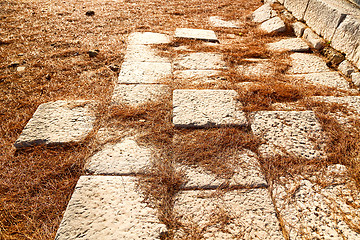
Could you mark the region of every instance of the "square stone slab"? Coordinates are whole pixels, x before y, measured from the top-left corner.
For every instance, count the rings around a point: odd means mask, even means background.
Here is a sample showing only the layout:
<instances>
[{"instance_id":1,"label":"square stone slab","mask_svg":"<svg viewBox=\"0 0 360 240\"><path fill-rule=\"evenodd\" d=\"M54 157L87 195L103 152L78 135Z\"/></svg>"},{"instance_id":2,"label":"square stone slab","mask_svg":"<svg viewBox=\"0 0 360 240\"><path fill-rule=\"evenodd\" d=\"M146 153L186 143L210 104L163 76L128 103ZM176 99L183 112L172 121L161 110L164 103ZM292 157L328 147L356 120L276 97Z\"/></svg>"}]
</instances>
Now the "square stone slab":
<instances>
[{"instance_id":1,"label":"square stone slab","mask_svg":"<svg viewBox=\"0 0 360 240\"><path fill-rule=\"evenodd\" d=\"M129 45L127 48L124 60L124 62L161 62L170 63L170 59L157 55L157 53L155 49L148 45Z\"/></svg>"},{"instance_id":2,"label":"square stone slab","mask_svg":"<svg viewBox=\"0 0 360 240\"><path fill-rule=\"evenodd\" d=\"M239 28L239 26L233 21L226 21L222 20L219 16L212 16L208 18L210 25L211 25L214 27L233 28Z\"/></svg>"},{"instance_id":3,"label":"square stone slab","mask_svg":"<svg viewBox=\"0 0 360 240\"><path fill-rule=\"evenodd\" d=\"M189 69L194 70L213 70L226 69L227 67L225 61L223 61L222 56L221 54L216 53L198 52L200 53L195 53L183 54L178 57L174 60L174 69L179 70Z\"/></svg>"},{"instance_id":4,"label":"square stone slab","mask_svg":"<svg viewBox=\"0 0 360 240\"><path fill-rule=\"evenodd\" d=\"M131 33L128 37L128 42L127 40L128 45L133 45L160 44L166 44L171 42L170 38L168 35L164 34L149 32L133 32L135 33Z\"/></svg>"},{"instance_id":5,"label":"square stone slab","mask_svg":"<svg viewBox=\"0 0 360 240\"><path fill-rule=\"evenodd\" d=\"M294 53L290 55L291 63L292 65L288 71L288 73L293 74L304 74L308 73L325 72L329 72L330 70L327 66L325 61L320 57L317 56L313 54L299 53Z\"/></svg>"},{"instance_id":6,"label":"square stone slab","mask_svg":"<svg viewBox=\"0 0 360 240\"><path fill-rule=\"evenodd\" d=\"M158 101L162 97L167 95L170 96L170 90L167 85L155 84L117 84L114 89L111 103L115 105L118 104L127 104L132 106L136 106L142 104L153 101Z\"/></svg>"},{"instance_id":7,"label":"square stone slab","mask_svg":"<svg viewBox=\"0 0 360 240\"><path fill-rule=\"evenodd\" d=\"M251 126L253 133L267 142L259 147L259 152L265 157L272 157L277 155L286 156L292 156L304 159L309 159L324 158L325 154L324 150L325 144L325 133L323 133L321 126L316 117L313 111L262 111L255 113Z\"/></svg>"},{"instance_id":8,"label":"square stone slab","mask_svg":"<svg viewBox=\"0 0 360 240\"><path fill-rule=\"evenodd\" d=\"M276 69L273 63L270 61L266 59L259 59L253 58L255 59L243 59L247 62L236 67L236 69L239 74L248 77L267 77L274 76L276 73Z\"/></svg>"},{"instance_id":9,"label":"square stone slab","mask_svg":"<svg viewBox=\"0 0 360 240\"><path fill-rule=\"evenodd\" d=\"M143 202L144 198L136 190L135 183L136 179L132 177L112 176L81 176L76 186L68 205L62 221L55 237L56 240L73 240L78 239L97 240L101 239L105 240L124 239L160 239L160 234L166 231L165 225L160 223L156 215L156 211Z\"/></svg>"},{"instance_id":10,"label":"square stone slab","mask_svg":"<svg viewBox=\"0 0 360 240\"><path fill-rule=\"evenodd\" d=\"M232 90L174 90L173 95L173 122L176 127L209 127L232 126L243 126L247 125L247 120L243 111L241 111L242 105L236 98L238 95L236 91Z\"/></svg>"},{"instance_id":11,"label":"square stone slab","mask_svg":"<svg viewBox=\"0 0 360 240\"><path fill-rule=\"evenodd\" d=\"M301 38L290 38L286 39L283 39L277 42L267 44L267 46L270 50L277 51L283 51L302 52L306 52L310 50L310 49L307 43Z\"/></svg>"},{"instance_id":12,"label":"square stone slab","mask_svg":"<svg viewBox=\"0 0 360 240\"><path fill-rule=\"evenodd\" d=\"M316 73L302 74L290 75L293 77L297 79L302 79L306 81L308 83L315 85L322 85L333 88L337 88L346 90L350 89L350 87L348 81L344 78L337 72L319 72L321 73Z\"/></svg>"},{"instance_id":13,"label":"square stone slab","mask_svg":"<svg viewBox=\"0 0 360 240\"><path fill-rule=\"evenodd\" d=\"M95 103L92 101L77 100L73 101L62 101L50 102L42 104L38 107L33 116L29 121L16 141L14 145L17 149L38 145L46 144L47 145L53 145L79 142L85 139L85 138L93 129L93 124L95 120L95 116L93 112Z\"/></svg>"},{"instance_id":14,"label":"square stone slab","mask_svg":"<svg viewBox=\"0 0 360 240\"><path fill-rule=\"evenodd\" d=\"M92 174L107 175L124 175L137 174L144 173L145 168L150 165L151 157L151 150L145 147L139 146L133 139L128 137L124 139L120 142L116 144L109 144L105 145L103 149L91 157L90 158L85 168L87 172Z\"/></svg>"},{"instance_id":15,"label":"square stone slab","mask_svg":"<svg viewBox=\"0 0 360 240\"><path fill-rule=\"evenodd\" d=\"M160 80L170 78L172 74L172 68L171 63L157 62L123 62L121 69L118 79L118 83L159 83Z\"/></svg>"},{"instance_id":16,"label":"square stone slab","mask_svg":"<svg viewBox=\"0 0 360 240\"><path fill-rule=\"evenodd\" d=\"M175 32L175 37L178 38L196 39L201 40L212 42L219 42L219 41L214 31L210 30L199 29L181 28L177 28Z\"/></svg>"},{"instance_id":17,"label":"square stone slab","mask_svg":"<svg viewBox=\"0 0 360 240\"><path fill-rule=\"evenodd\" d=\"M216 83L223 82L225 78L221 77L222 73L222 71L216 70L178 70L173 73L175 79L180 81L183 82L189 83L190 82L194 84L211 83Z\"/></svg>"},{"instance_id":18,"label":"square stone slab","mask_svg":"<svg viewBox=\"0 0 360 240\"><path fill-rule=\"evenodd\" d=\"M175 233L174 239L192 239L194 235L200 239L224 240L231 239L267 239L276 240L284 239L279 226L279 223L276 217L276 213L267 189L254 189L250 190L236 190L223 193L209 190L201 191L184 191L177 196L175 202L174 211L181 224L181 228Z\"/></svg>"}]
</instances>

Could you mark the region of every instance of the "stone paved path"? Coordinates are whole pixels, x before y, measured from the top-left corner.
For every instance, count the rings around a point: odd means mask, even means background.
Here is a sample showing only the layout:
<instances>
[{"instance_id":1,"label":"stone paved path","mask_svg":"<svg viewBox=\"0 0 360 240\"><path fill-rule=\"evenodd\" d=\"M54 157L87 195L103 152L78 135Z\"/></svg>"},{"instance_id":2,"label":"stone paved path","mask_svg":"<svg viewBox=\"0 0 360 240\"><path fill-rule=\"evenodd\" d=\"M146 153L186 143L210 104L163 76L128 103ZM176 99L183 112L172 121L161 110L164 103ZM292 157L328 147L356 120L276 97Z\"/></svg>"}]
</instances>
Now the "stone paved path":
<instances>
[{"instance_id":1,"label":"stone paved path","mask_svg":"<svg viewBox=\"0 0 360 240\"><path fill-rule=\"evenodd\" d=\"M171 35L149 32L135 32L128 36L126 54L113 93L111 104L137 106L161 99L166 95L172 96L173 112L172 122L175 128L196 131L200 128L229 127L248 129L262 141L257 154L246 149L233 149L232 154L225 156L233 168L232 176L218 176L202 166L188 165L179 162L173 163L174 170L182 173L185 180L174 200L173 213L179 224L173 235L173 239L188 239L198 235L206 239L360 239L360 233L353 228L360 225L360 195L355 189L344 165L331 165L318 174L310 176L305 174L291 177L283 177L272 186L258 159L269 160L273 157L282 156L292 157L304 161L325 159L327 137L314 111L300 111L295 108L284 111L267 111L245 112L237 91L230 89L172 89L168 81L197 85L205 83L221 83L226 81L221 77L229 68L220 52L195 52L183 53L173 58L160 55L155 45L171 43L179 39L195 39L222 45L214 30L179 28ZM143 195L136 186L137 176L146 172L154 160L153 149L139 144L134 133L115 143L107 143L89 159L85 168L87 175L79 179L56 236L57 240L82 239L162 239L169 229L159 219L159 210L145 203ZM41 104L14 145L19 148L45 143L50 144L68 143L80 141L91 132L95 118L91 111L91 102L84 101L58 102ZM360 113L360 97L349 95L351 86L340 73L328 67L323 58L310 52L308 42L301 38L289 38L267 45L270 51L290 51L291 65L286 74L296 83L302 81L311 84L332 87L344 96L325 96L313 97L314 102L345 104L356 118ZM237 74L248 77L272 76L276 74L274 63L267 59L251 58L235 67ZM260 28L267 32L280 32L284 30L284 23L270 6L266 4L252 14L253 21L261 24ZM208 21L216 27L237 28L237 23L227 22L213 15ZM332 115L341 123L352 122L340 112ZM181 144L184 137L174 135L173 145Z\"/></svg>"}]
</instances>

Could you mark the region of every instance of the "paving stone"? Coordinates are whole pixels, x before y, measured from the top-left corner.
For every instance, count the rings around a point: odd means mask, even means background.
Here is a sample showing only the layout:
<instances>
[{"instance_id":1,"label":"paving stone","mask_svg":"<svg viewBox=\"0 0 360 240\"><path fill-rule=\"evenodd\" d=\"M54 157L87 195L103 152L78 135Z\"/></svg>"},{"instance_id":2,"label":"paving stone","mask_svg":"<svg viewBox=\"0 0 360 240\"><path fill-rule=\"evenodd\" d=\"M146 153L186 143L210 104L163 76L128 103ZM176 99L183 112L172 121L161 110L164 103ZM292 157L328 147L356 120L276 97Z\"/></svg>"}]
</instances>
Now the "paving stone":
<instances>
[{"instance_id":1,"label":"paving stone","mask_svg":"<svg viewBox=\"0 0 360 240\"><path fill-rule=\"evenodd\" d=\"M285 23L281 19L280 17L274 17L264 22L260 25L260 29L268 33L280 32L284 32L286 29Z\"/></svg>"},{"instance_id":2,"label":"paving stone","mask_svg":"<svg viewBox=\"0 0 360 240\"><path fill-rule=\"evenodd\" d=\"M152 46L146 45L129 45L127 48L124 60L124 62L161 62L170 63L170 59L157 55L156 50L151 47Z\"/></svg>"},{"instance_id":3,"label":"paving stone","mask_svg":"<svg viewBox=\"0 0 360 240\"><path fill-rule=\"evenodd\" d=\"M271 50L276 51L284 51L301 52L305 52L310 50L309 46L308 45L303 39L299 38L287 38L289 39L284 39L277 42L272 43L268 44L268 48Z\"/></svg>"},{"instance_id":4,"label":"paving stone","mask_svg":"<svg viewBox=\"0 0 360 240\"><path fill-rule=\"evenodd\" d=\"M247 125L247 121L244 112L241 111L242 105L236 98L239 95L233 90L174 90L173 95L173 122L176 127L216 127L232 125L233 126L243 126Z\"/></svg>"},{"instance_id":5,"label":"paving stone","mask_svg":"<svg viewBox=\"0 0 360 240\"><path fill-rule=\"evenodd\" d=\"M222 20L219 16L213 16L209 17L209 22L213 27L217 27L232 28L239 28L239 26L233 21L226 21Z\"/></svg>"},{"instance_id":6,"label":"paving stone","mask_svg":"<svg viewBox=\"0 0 360 240\"><path fill-rule=\"evenodd\" d=\"M290 55L290 59L293 61L291 63L292 65L288 71L288 73L293 74L303 74L308 73L325 72L329 72L330 70L327 66L325 61L322 58L312 54L300 53L294 53Z\"/></svg>"},{"instance_id":7,"label":"paving stone","mask_svg":"<svg viewBox=\"0 0 360 240\"><path fill-rule=\"evenodd\" d=\"M160 80L170 78L172 75L172 68L171 63L157 62L123 62L121 69L118 79L118 83L159 83Z\"/></svg>"},{"instance_id":8,"label":"paving stone","mask_svg":"<svg viewBox=\"0 0 360 240\"><path fill-rule=\"evenodd\" d=\"M85 139L88 134L93 130L93 124L95 120L95 117L93 113L95 103L93 101L76 100L72 101L62 101L50 102L42 104L38 107L33 116L29 121L16 141L14 145L17 149L38 145L46 144L47 145L54 145L79 142Z\"/></svg>"},{"instance_id":9,"label":"paving stone","mask_svg":"<svg viewBox=\"0 0 360 240\"><path fill-rule=\"evenodd\" d=\"M222 56L222 55L217 53L197 52L199 53L195 53L183 54L174 60L174 69L180 70L182 69L203 70L213 70L226 69L227 67L225 61L223 61Z\"/></svg>"},{"instance_id":10,"label":"paving stone","mask_svg":"<svg viewBox=\"0 0 360 240\"><path fill-rule=\"evenodd\" d=\"M303 36L309 43L312 48L319 50L323 48L326 44L325 41L309 28L306 28L304 31Z\"/></svg>"},{"instance_id":11,"label":"paving stone","mask_svg":"<svg viewBox=\"0 0 360 240\"><path fill-rule=\"evenodd\" d=\"M267 142L259 147L259 152L265 157L272 157L277 155L288 156L286 155L307 159L323 158L325 155L324 151L325 143L325 135L322 130L321 126L313 111L262 111L255 113L251 126L253 133L266 141Z\"/></svg>"},{"instance_id":12,"label":"paving stone","mask_svg":"<svg viewBox=\"0 0 360 240\"><path fill-rule=\"evenodd\" d=\"M182 227L175 233L174 239L192 239L191 233L204 239L284 239L279 226L274 207L267 189L254 189L250 190L237 190L231 191L221 194L216 191L207 190L203 191L186 191L179 194L176 198L174 210L178 217ZM222 219L226 218L228 222L223 225Z\"/></svg>"},{"instance_id":13,"label":"paving stone","mask_svg":"<svg viewBox=\"0 0 360 240\"><path fill-rule=\"evenodd\" d=\"M299 79L303 79L307 82L314 85L323 85L328 87L337 88L341 89L348 90L350 89L349 82L344 78L337 72L319 72L321 73L316 73L302 74L290 75L293 77Z\"/></svg>"},{"instance_id":14,"label":"paving stone","mask_svg":"<svg viewBox=\"0 0 360 240\"><path fill-rule=\"evenodd\" d=\"M76 186L56 235L55 240L62 240L85 239L91 240L104 239L104 240L123 239L160 239L160 235L166 231L165 225L160 223L156 216L156 211L145 204L144 199L136 190L135 183L136 179L132 177L114 176L81 176Z\"/></svg>"},{"instance_id":15,"label":"paving stone","mask_svg":"<svg viewBox=\"0 0 360 240\"><path fill-rule=\"evenodd\" d=\"M177 70L179 71L174 71L173 76L174 74L174 78L182 82L187 81L185 82L190 82L194 84L210 83L214 83L223 82L225 77L221 77L222 73L222 71L216 70Z\"/></svg>"},{"instance_id":16,"label":"paving stone","mask_svg":"<svg viewBox=\"0 0 360 240\"><path fill-rule=\"evenodd\" d=\"M289 10L294 16L296 18L301 21L302 20L303 20L307 7L309 0L285 0L284 4L285 8Z\"/></svg>"},{"instance_id":17,"label":"paving stone","mask_svg":"<svg viewBox=\"0 0 360 240\"><path fill-rule=\"evenodd\" d=\"M351 74L351 78L354 85L358 87L360 87L360 74L359 72L355 72Z\"/></svg>"},{"instance_id":18,"label":"paving stone","mask_svg":"<svg viewBox=\"0 0 360 240\"><path fill-rule=\"evenodd\" d=\"M262 23L277 15L276 13L277 12L273 10L269 3L263 5L253 12L252 16L252 20L253 22Z\"/></svg>"},{"instance_id":19,"label":"paving stone","mask_svg":"<svg viewBox=\"0 0 360 240\"><path fill-rule=\"evenodd\" d=\"M167 95L170 95L170 90L167 85L157 84L117 84L115 87L112 98L112 104L127 104L133 106L135 106L153 101L156 101Z\"/></svg>"},{"instance_id":20,"label":"paving stone","mask_svg":"<svg viewBox=\"0 0 360 240\"><path fill-rule=\"evenodd\" d=\"M156 33L150 32L134 32L129 35L127 43L130 45L157 44L163 44L170 43L171 41L169 36L165 34Z\"/></svg>"},{"instance_id":21,"label":"paving stone","mask_svg":"<svg viewBox=\"0 0 360 240\"><path fill-rule=\"evenodd\" d=\"M307 27L304 23L300 22L296 22L292 24L292 25L294 32L295 36L298 37L302 37L302 36L304 32L304 31Z\"/></svg>"},{"instance_id":22,"label":"paving stone","mask_svg":"<svg viewBox=\"0 0 360 240\"><path fill-rule=\"evenodd\" d=\"M262 187L267 187L267 183L261 171L256 155L250 151L246 150L236 152L236 153L231 156L228 156L226 161L228 161L235 174L227 178L216 175L206 170L201 167L189 166L178 164L176 167L177 170L185 174L186 183L182 187L182 189L190 190L191 189L216 189L222 186L237 187L255 188ZM174 140L174 144L178 143L179 139Z\"/></svg>"},{"instance_id":23,"label":"paving stone","mask_svg":"<svg viewBox=\"0 0 360 240\"><path fill-rule=\"evenodd\" d=\"M124 175L139 174L144 173L145 168L149 166L151 159L151 150L145 147L142 147L137 144L133 138L127 137L120 142L116 144L108 144L104 146L102 150L98 152L89 159L87 164L85 168L88 173L102 175Z\"/></svg>"},{"instance_id":24,"label":"paving stone","mask_svg":"<svg viewBox=\"0 0 360 240\"><path fill-rule=\"evenodd\" d=\"M360 116L360 96L347 96L343 97L327 96L315 96L317 97L312 97L313 100L323 102L331 103L335 103L340 104L345 106L351 111L356 114L359 114Z\"/></svg>"},{"instance_id":25,"label":"paving stone","mask_svg":"<svg viewBox=\"0 0 360 240\"><path fill-rule=\"evenodd\" d=\"M355 72L356 70L356 68L347 60L342 61L339 65L338 68L338 69L341 73L348 77L351 77L351 74Z\"/></svg>"},{"instance_id":26,"label":"paving stone","mask_svg":"<svg viewBox=\"0 0 360 240\"><path fill-rule=\"evenodd\" d=\"M201 40L212 42L219 42L219 41L214 31L210 30L199 29L181 28L177 28L175 32L175 37L178 38L196 39Z\"/></svg>"},{"instance_id":27,"label":"paving stone","mask_svg":"<svg viewBox=\"0 0 360 240\"><path fill-rule=\"evenodd\" d=\"M255 59L244 59L244 64L239 65L236 69L239 74L248 77L266 77L273 76L276 74L276 70L274 64L270 61L266 59L259 59L253 58Z\"/></svg>"}]
</instances>

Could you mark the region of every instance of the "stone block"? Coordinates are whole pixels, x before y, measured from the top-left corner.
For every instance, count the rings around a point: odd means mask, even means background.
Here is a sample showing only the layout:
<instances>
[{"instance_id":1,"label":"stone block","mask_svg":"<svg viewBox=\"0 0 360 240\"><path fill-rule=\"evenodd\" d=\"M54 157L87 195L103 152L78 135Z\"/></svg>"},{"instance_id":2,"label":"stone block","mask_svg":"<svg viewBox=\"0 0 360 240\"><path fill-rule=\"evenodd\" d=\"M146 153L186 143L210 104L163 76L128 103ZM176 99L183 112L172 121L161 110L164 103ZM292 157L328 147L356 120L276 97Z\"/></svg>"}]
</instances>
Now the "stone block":
<instances>
[{"instance_id":1,"label":"stone block","mask_svg":"<svg viewBox=\"0 0 360 240\"><path fill-rule=\"evenodd\" d=\"M301 52L305 52L310 50L309 46L308 45L303 39L299 38L287 38L289 39L284 39L277 42L271 43L267 45L270 50L277 51L284 51Z\"/></svg>"},{"instance_id":2,"label":"stone block","mask_svg":"<svg viewBox=\"0 0 360 240\"><path fill-rule=\"evenodd\" d=\"M295 157L303 159L321 159L325 157L325 133L323 133L321 126L313 111L260 111L255 114L252 121L251 128L254 134L262 139L266 142L259 147L260 154L265 158L278 156L276 155Z\"/></svg>"},{"instance_id":3,"label":"stone block","mask_svg":"<svg viewBox=\"0 0 360 240\"><path fill-rule=\"evenodd\" d=\"M255 59L244 59L244 63L238 66L237 67L236 69L239 74L248 77L267 77L274 76L276 73L276 68L272 62L266 59L259 59L253 58Z\"/></svg>"},{"instance_id":4,"label":"stone block","mask_svg":"<svg viewBox=\"0 0 360 240\"><path fill-rule=\"evenodd\" d=\"M295 36L298 37L302 37L302 36L304 32L304 31L307 27L304 23L300 22L296 22L292 24L292 25L294 32Z\"/></svg>"},{"instance_id":5,"label":"stone block","mask_svg":"<svg viewBox=\"0 0 360 240\"><path fill-rule=\"evenodd\" d=\"M263 5L253 12L252 16L251 14L252 20L253 22L262 23L265 21L266 21L275 16L276 16L276 11L273 10L269 3Z\"/></svg>"},{"instance_id":6,"label":"stone block","mask_svg":"<svg viewBox=\"0 0 360 240\"><path fill-rule=\"evenodd\" d=\"M168 86L160 84L117 84L114 89L111 103L115 105L120 104L127 104L134 107L143 104L150 102L154 102L160 100L162 97L170 95L170 90Z\"/></svg>"},{"instance_id":7,"label":"stone block","mask_svg":"<svg viewBox=\"0 0 360 240\"><path fill-rule=\"evenodd\" d=\"M329 65L334 67L338 65L343 61L345 60L345 59L344 55L334 49L330 47L325 47L321 50L321 54L325 56L327 58L328 62Z\"/></svg>"},{"instance_id":8,"label":"stone block","mask_svg":"<svg viewBox=\"0 0 360 240\"><path fill-rule=\"evenodd\" d=\"M267 189L250 189L246 190L236 190L223 193L209 190L201 191L186 191L182 192L176 197L174 211L180 222L180 227L175 234L174 239L192 239L195 237L203 239L222 240L239 239L264 239L279 240L284 238L281 232L274 207ZM225 218L227 219L226 223L220 220Z\"/></svg>"},{"instance_id":9,"label":"stone block","mask_svg":"<svg viewBox=\"0 0 360 240\"><path fill-rule=\"evenodd\" d=\"M210 16L208 20L211 26L212 25L213 27L230 28L239 28L238 24L237 24L233 21L226 21L222 19L218 16Z\"/></svg>"},{"instance_id":10,"label":"stone block","mask_svg":"<svg viewBox=\"0 0 360 240\"><path fill-rule=\"evenodd\" d=\"M264 22L260 25L260 29L268 33L284 32L286 29L285 23L281 19L280 17L274 17Z\"/></svg>"},{"instance_id":11,"label":"stone block","mask_svg":"<svg viewBox=\"0 0 360 240\"><path fill-rule=\"evenodd\" d=\"M209 127L232 126L243 126L247 125L247 121L244 112L241 111L242 105L236 98L239 95L233 90L174 90L173 95L173 122L176 127Z\"/></svg>"},{"instance_id":12,"label":"stone block","mask_svg":"<svg viewBox=\"0 0 360 240\"><path fill-rule=\"evenodd\" d=\"M161 62L170 63L170 59L165 57L162 57L158 55L155 49L148 45L128 45L124 59L124 62Z\"/></svg>"},{"instance_id":13,"label":"stone block","mask_svg":"<svg viewBox=\"0 0 360 240\"><path fill-rule=\"evenodd\" d=\"M326 44L325 40L320 37L314 32L309 28L304 29L303 38L307 40L312 48L319 50L323 48Z\"/></svg>"},{"instance_id":14,"label":"stone block","mask_svg":"<svg viewBox=\"0 0 360 240\"><path fill-rule=\"evenodd\" d=\"M360 96L347 96L343 97L327 96L318 96L310 98L312 99L312 100L320 102L333 103L339 104L344 106L345 107L350 111L355 114L360 115Z\"/></svg>"},{"instance_id":15,"label":"stone block","mask_svg":"<svg viewBox=\"0 0 360 240\"><path fill-rule=\"evenodd\" d=\"M285 0L284 4L285 8L289 10L294 16L296 19L300 20L300 21L304 19L305 12L307 9L307 5L308 7L309 0Z\"/></svg>"},{"instance_id":16,"label":"stone block","mask_svg":"<svg viewBox=\"0 0 360 240\"><path fill-rule=\"evenodd\" d=\"M226 69L227 67L225 62L222 58L222 55L217 53L199 52L195 53L183 54L174 60L174 69L179 70L189 69L194 70L213 70Z\"/></svg>"},{"instance_id":17,"label":"stone block","mask_svg":"<svg viewBox=\"0 0 360 240\"><path fill-rule=\"evenodd\" d=\"M341 62L338 67L338 70L347 77L351 77L351 74L355 72L356 70L356 68L347 60L345 60Z\"/></svg>"},{"instance_id":18,"label":"stone block","mask_svg":"<svg viewBox=\"0 0 360 240\"><path fill-rule=\"evenodd\" d=\"M356 72L351 74L351 79L354 85L358 87L360 87L360 72Z\"/></svg>"},{"instance_id":19,"label":"stone block","mask_svg":"<svg viewBox=\"0 0 360 240\"><path fill-rule=\"evenodd\" d=\"M349 90L350 88L348 81L341 76L338 72L321 72L319 73L314 73L302 74L292 75L292 77L299 79L304 80L308 83L312 84L316 86L321 85L333 88L336 88L345 90Z\"/></svg>"},{"instance_id":20,"label":"stone block","mask_svg":"<svg viewBox=\"0 0 360 240\"><path fill-rule=\"evenodd\" d=\"M181 28L177 28L175 32L175 38L179 38L192 39L202 40L212 42L219 42L219 41L214 31L210 30L199 29Z\"/></svg>"},{"instance_id":21,"label":"stone block","mask_svg":"<svg viewBox=\"0 0 360 240\"><path fill-rule=\"evenodd\" d=\"M288 69L288 73L293 74L303 74L308 73L325 72L329 72L330 70L327 66L325 61L320 57L313 54L299 53L294 53L290 55L291 62L291 66L289 70Z\"/></svg>"},{"instance_id":22,"label":"stone block","mask_svg":"<svg viewBox=\"0 0 360 240\"><path fill-rule=\"evenodd\" d=\"M222 71L218 70L177 70L179 71L174 71L173 76L174 74L174 79L179 81L182 82L192 83L196 85L198 84L215 83L219 83L224 82L224 77L222 77Z\"/></svg>"},{"instance_id":23,"label":"stone block","mask_svg":"<svg viewBox=\"0 0 360 240\"><path fill-rule=\"evenodd\" d=\"M70 200L55 238L57 240L70 240L81 239L96 240L101 239L105 240L122 239L160 239L161 234L166 232L166 226L159 221L155 210L147 206L141 194L136 191L136 179L132 177L116 176L81 176L75 188L75 190Z\"/></svg>"},{"instance_id":24,"label":"stone block","mask_svg":"<svg viewBox=\"0 0 360 240\"><path fill-rule=\"evenodd\" d=\"M124 83L128 84L131 83L158 83L162 80L171 78L172 74L172 68L171 63L157 62L124 62L122 65L121 70L119 74L118 81L119 84Z\"/></svg>"},{"instance_id":25,"label":"stone block","mask_svg":"<svg viewBox=\"0 0 360 240\"><path fill-rule=\"evenodd\" d=\"M150 32L134 32L129 35L127 41L128 45L144 45L151 44L163 44L170 43L171 41L169 36L165 34L156 33Z\"/></svg>"},{"instance_id":26,"label":"stone block","mask_svg":"<svg viewBox=\"0 0 360 240\"><path fill-rule=\"evenodd\" d=\"M80 142L86 138L93 129L93 124L95 120L94 110L95 103L92 101L77 100L71 101L61 101L51 102L42 104L38 107L33 116L26 125L21 134L14 144L17 149L45 144L48 145L55 145Z\"/></svg>"}]
</instances>

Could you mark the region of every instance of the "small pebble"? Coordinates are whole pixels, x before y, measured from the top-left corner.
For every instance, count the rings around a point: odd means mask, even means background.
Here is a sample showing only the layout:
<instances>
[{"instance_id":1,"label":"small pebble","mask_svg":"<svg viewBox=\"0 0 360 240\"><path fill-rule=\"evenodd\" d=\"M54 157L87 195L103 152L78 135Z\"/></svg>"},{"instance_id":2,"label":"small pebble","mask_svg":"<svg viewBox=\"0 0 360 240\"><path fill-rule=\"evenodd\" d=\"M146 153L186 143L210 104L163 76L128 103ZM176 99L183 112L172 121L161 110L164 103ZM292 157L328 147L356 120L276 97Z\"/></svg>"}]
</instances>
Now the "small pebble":
<instances>
[{"instance_id":1,"label":"small pebble","mask_svg":"<svg viewBox=\"0 0 360 240\"><path fill-rule=\"evenodd\" d=\"M100 50L89 50L88 53L89 57L96 57L98 55L99 51Z\"/></svg>"},{"instance_id":2,"label":"small pebble","mask_svg":"<svg viewBox=\"0 0 360 240\"><path fill-rule=\"evenodd\" d=\"M95 12L90 10L86 12L86 16L94 16L95 14Z\"/></svg>"}]
</instances>

